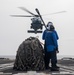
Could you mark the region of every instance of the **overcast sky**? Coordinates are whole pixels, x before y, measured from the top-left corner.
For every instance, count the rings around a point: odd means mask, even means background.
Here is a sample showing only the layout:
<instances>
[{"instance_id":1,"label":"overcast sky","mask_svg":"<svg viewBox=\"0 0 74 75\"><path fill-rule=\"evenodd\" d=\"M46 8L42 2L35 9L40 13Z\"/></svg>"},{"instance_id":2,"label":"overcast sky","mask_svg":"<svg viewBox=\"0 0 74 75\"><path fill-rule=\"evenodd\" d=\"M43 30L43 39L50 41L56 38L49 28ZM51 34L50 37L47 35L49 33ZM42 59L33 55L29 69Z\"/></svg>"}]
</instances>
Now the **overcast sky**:
<instances>
[{"instance_id":1,"label":"overcast sky","mask_svg":"<svg viewBox=\"0 0 74 75\"><path fill-rule=\"evenodd\" d=\"M15 17L11 17L10 15L19 15L17 14L24 15L28 15L30 14L18 8L19 7L24 7L31 11L31 12L36 13L35 8L38 8L41 14L41 15L53 13L62 11L66 11L67 12L51 15L47 15L42 17L47 25L47 22L52 21L58 33L59 37L59 42L58 40L59 46L59 51L60 51L59 55L73 55L74 53L74 0L0 0L0 55L16 55L16 52L19 46L24 40L30 36L39 36L40 41L43 42L42 39L42 34L31 34L27 33L27 30L30 29L31 18L27 18L23 17L19 18Z\"/></svg>"}]
</instances>

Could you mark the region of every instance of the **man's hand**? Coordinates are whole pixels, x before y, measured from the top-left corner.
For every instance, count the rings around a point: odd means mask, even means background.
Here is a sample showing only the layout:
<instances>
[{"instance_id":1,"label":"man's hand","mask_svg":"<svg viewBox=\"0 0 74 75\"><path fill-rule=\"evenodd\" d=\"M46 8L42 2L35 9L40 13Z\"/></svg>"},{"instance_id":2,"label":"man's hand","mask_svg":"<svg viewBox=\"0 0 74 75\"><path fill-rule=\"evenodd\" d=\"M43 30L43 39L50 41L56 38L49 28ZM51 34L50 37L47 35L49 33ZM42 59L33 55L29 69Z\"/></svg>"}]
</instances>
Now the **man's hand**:
<instances>
[{"instance_id":1,"label":"man's hand","mask_svg":"<svg viewBox=\"0 0 74 75\"><path fill-rule=\"evenodd\" d=\"M56 52L57 53L59 53L58 49Z\"/></svg>"}]
</instances>

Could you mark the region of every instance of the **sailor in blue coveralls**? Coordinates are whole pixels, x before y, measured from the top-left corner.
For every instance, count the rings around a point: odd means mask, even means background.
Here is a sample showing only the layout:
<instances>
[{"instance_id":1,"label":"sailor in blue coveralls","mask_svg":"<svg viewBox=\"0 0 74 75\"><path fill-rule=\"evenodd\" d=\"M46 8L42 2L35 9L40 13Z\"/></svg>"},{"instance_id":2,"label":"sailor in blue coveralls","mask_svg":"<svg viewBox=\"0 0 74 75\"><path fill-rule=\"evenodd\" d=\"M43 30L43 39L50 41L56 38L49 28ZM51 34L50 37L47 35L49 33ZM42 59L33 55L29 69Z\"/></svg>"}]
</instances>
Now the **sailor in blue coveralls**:
<instances>
[{"instance_id":1,"label":"sailor in blue coveralls","mask_svg":"<svg viewBox=\"0 0 74 75\"><path fill-rule=\"evenodd\" d=\"M51 70L54 71L58 71L59 66L58 68L57 63L57 53L59 52L58 49L58 44L57 40L59 39L58 36L57 32L56 32L52 22L48 22L47 27L47 29L43 32L42 39L45 40L44 51L45 49L45 59L44 57L45 61L45 65L46 69L49 69L50 67L49 68L50 58L51 60Z\"/></svg>"}]
</instances>

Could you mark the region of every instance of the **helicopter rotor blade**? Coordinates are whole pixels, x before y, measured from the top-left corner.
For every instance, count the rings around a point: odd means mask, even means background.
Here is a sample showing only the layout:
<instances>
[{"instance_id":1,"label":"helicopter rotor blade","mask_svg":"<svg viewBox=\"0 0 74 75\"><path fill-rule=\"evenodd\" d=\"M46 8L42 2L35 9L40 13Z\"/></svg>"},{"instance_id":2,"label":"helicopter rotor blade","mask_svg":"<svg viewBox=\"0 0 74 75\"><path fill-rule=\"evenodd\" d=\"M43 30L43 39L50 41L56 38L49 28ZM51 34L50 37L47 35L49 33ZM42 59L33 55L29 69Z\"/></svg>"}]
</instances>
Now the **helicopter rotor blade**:
<instances>
[{"instance_id":1,"label":"helicopter rotor blade","mask_svg":"<svg viewBox=\"0 0 74 75\"><path fill-rule=\"evenodd\" d=\"M18 7L21 9L29 13L34 16L39 16L31 12L27 9L23 7Z\"/></svg>"},{"instance_id":2,"label":"helicopter rotor blade","mask_svg":"<svg viewBox=\"0 0 74 75\"><path fill-rule=\"evenodd\" d=\"M11 15L9 16L16 17L34 17L34 16L22 15Z\"/></svg>"},{"instance_id":3,"label":"helicopter rotor blade","mask_svg":"<svg viewBox=\"0 0 74 75\"><path fill-rule=\"evenodd\" d=\"M63 13L68 12L66 11L61 11L59 12L58 12L47 14L42 15L42 16L51 15Z\"/></svg>"},{"instance_id":4,"label":"helicopter rotor blade","mask_svg":"<svg viewBox=\"0 0 74 75\"><path fill-rule=\"evenodd\" d=\"M38 14L38 15L42 21L44 26L45 26L46 30L47 28L43 19L38 9L37 8L35 9Z\"/></svg>"}]
</instances>

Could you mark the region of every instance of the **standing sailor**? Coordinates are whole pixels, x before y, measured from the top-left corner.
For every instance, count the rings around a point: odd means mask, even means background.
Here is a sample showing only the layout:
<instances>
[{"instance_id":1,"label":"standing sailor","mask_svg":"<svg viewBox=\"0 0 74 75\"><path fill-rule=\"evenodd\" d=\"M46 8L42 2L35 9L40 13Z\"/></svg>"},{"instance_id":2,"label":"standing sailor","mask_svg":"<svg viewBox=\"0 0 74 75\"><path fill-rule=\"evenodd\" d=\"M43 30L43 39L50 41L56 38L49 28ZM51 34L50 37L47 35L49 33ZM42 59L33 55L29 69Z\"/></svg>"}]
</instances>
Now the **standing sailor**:
<instances>
[{"instance_id":1,"label":"standing sailor","mask_svg":"<svg viewBox=\"0 0 74 75\"><path fill-rule=\"evenodd\" d=\"M49 64L50 62L50 58L51 60L51 71L58 71L59 69L59 67L57 65L57 53L59 53L58 48L58 44L57 40L59 39L58 36L57 32L55 31L55 27L54 27L52 22L48 22L47 27L47 28L43 33L42 39L45 40L44 51L45 49L45 59L44 57L45 61L45 65L46 69L49 69L50 68Z\"/></svg>"}]
</instances>

